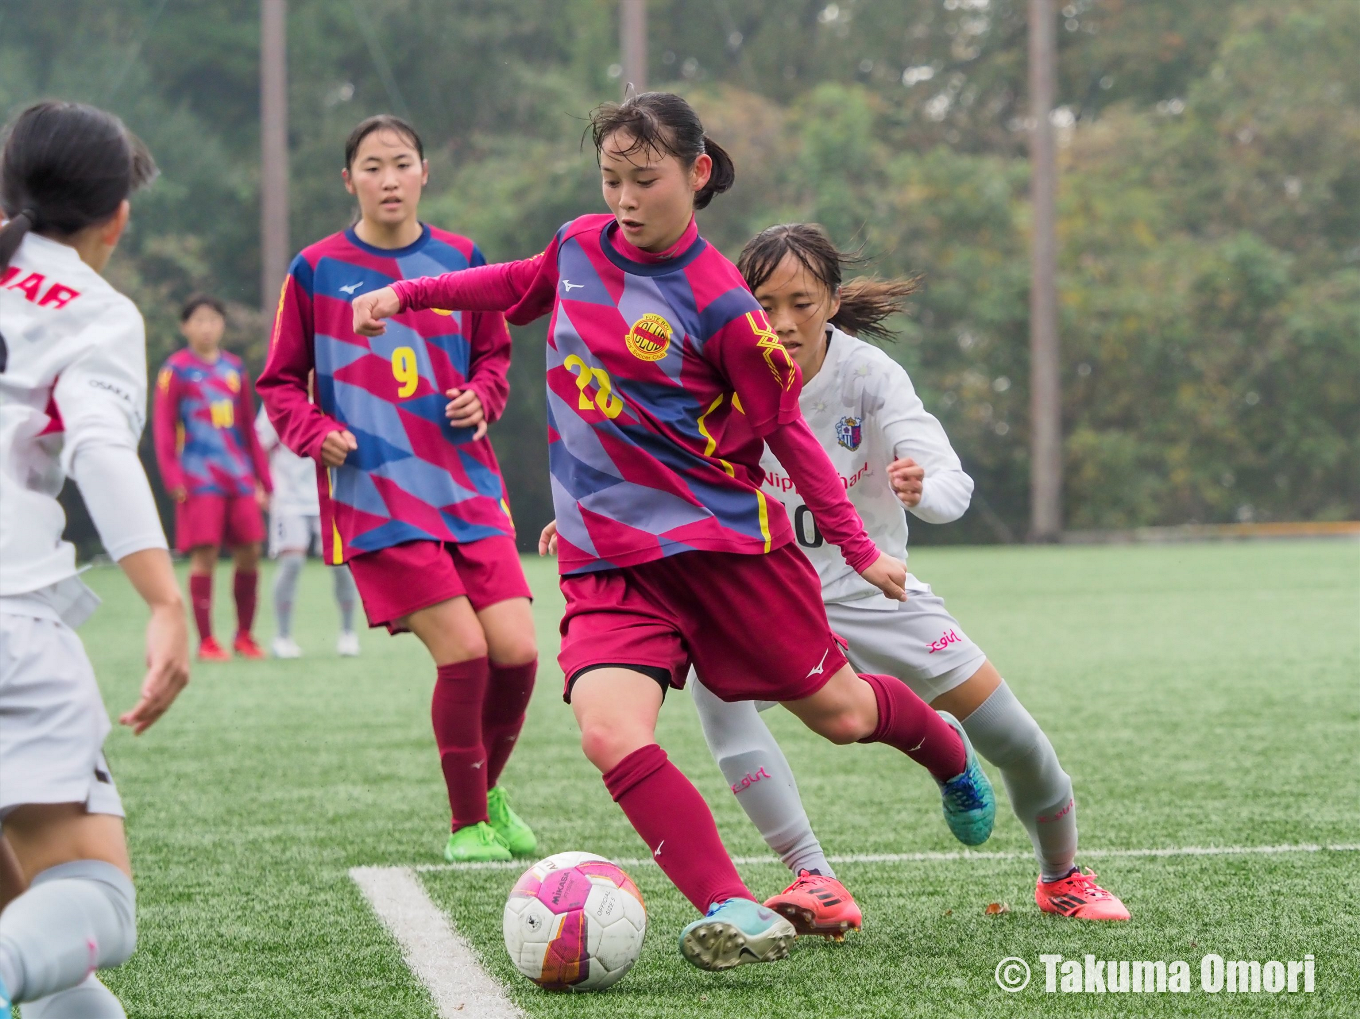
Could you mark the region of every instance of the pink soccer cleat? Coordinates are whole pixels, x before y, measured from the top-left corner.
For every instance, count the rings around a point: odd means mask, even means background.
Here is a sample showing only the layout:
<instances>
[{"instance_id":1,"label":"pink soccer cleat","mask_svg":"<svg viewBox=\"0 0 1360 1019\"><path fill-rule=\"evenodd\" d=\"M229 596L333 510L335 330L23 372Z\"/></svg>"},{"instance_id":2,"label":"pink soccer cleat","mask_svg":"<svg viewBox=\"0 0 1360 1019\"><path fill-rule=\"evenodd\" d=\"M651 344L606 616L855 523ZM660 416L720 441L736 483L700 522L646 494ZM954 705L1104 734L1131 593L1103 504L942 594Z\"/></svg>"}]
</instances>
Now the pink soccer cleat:
<instances>
[{"instance_id":1,"label":"pink soccer cleat","mask_svg":"<svg viewBox=\"0 0 1360 1019\"><path fill-rule=\"evenodd\" d=\"M765 902L765 907L782 915L792 923L799 935L818 935L841 941L849 930L860 930L862 926L862 912L846 888L837 879L802 870L795 881L785 890Z\"/></svg>"},{"instance_id":2,"label":"pink soccer cleat","mask_svg":"<svg viewBox=\"0 0 1360 1019\"><path fill-rule=\"evenodd\" d=\"M232 655L218 643L213 636L203 637L200 643L197 656L200 661L209 662L226 662L231 660Z\"/></svg>"},{"instance_id":3,"label":"pink soccer cleat","mask_svg":"<svg viewBox=\"0 0 1360 1019\"><path fill-rule=\"evenodd\" d=\"M1035 894L1036 902L1042 911L1077 919L1108 921L1130 920L1130 913L1120 900L1095 882L1096 872L1088 868L1084 872L1075 867L1070 874L1053 882L1038 881Z\"/></svg>"},{"instance_id":4,"label":"pink soccer cleat","mask_svg":"<svg viewBox=\"0 0 1360 1019\"><path fill-rule=\"evenodd\" d=\"M256 642L250 633L237 633L233 643L233 650L242 657L247 659L258 660L263 659L267 656L264 651Z\"/></svg>"}]
</instances>

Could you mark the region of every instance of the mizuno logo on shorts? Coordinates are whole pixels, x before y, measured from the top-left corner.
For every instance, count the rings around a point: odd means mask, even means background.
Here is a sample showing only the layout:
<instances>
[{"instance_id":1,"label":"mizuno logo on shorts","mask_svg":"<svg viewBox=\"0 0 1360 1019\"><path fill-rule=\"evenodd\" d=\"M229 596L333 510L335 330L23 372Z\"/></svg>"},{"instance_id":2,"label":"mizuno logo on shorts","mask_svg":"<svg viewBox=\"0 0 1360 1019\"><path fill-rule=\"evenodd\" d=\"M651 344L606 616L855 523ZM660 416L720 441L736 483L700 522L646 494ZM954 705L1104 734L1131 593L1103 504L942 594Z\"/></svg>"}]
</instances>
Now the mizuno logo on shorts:
<instances>
[{"instance_id":1,"label":"mizuno logo on shorts","mask_svg":"<svg viewBox=\"0 0 1360 1019\"><path fill-rule=\"evenodd\" d=\"M810 670L807 676L820 675L823 671L825 661L830 649L828 648L823 655L817 666Z\"/></svg>"}]
</instances>

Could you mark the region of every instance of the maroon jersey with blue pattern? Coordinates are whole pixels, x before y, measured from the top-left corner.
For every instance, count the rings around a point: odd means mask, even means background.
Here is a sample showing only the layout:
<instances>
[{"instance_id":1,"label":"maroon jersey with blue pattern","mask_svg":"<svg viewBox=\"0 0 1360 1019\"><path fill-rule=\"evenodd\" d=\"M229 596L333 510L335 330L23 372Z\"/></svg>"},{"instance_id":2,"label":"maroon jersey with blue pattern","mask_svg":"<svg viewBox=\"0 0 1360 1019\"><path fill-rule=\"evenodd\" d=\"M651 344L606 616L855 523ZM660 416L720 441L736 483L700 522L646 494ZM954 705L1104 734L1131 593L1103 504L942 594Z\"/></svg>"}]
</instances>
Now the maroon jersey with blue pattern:
<instances>
[{"instance_id":1,"label":"maroon jersey with blue pattern","mask_svg":"<svg viewBox=\"0 0 1360 1019\"><path fill-rule=\"evenodd\" d=\"M257 482L271 490L267 459L256 438L250 383L241 358L222 350L215 361L205 361L188 349L181 349L167 358L158 375L154 398L153 426L158 465L167 491L182 487L188 496L213 495L229 497L255 494Z\"/></svg>"},{"instance_id":2,"label":"maroon jersey with blue pattern","mask_svg":"<svg viewBox=\"0 0 1360 1019\"><path fill-rule=\"evenodd\" d=\"M445 414L449 389L476 391L488 422L499 419L508 398L509 335L500 313L422 310L396 316L383 336L368 339L353 332L351 298L403 279L457 271L485 263L479 249L465 237L423 225L420 239L401 249L381 249L363 242L351 228L305 248L294 260L282 290L268 361L258 383L261 398L283 443L296 453L316 459L327 562L339 563L355 555L415 540L465 542L514 533L499 466L488 438L472 440L473 428L452 428ZM336 430L350 430L359 445L342 466L328 470L319 463L324 437Z\"/></svg>"},{"instance_id":3,"label":"maroon jersey with blue pattern","mask_svg":"<svg viewBox=\"0 0 1360 1019\"><path fill-rule=\"evenodd\" d=\"M792 533L783 506L760 491L762 436L800 418L801 375L733 264L699 236L694 222L666 256L647 255L620 238L612 215L589 215L564 225L541 256L434 279L412 280L393 286L405 308L447 301L452 306L505 308L508 321L518 324L551 312L547 350L547 388L551 478L557 519L560 571L567 574L629 566L692 550L761 554L788 543Z\"/></svg>"}]
</instances>

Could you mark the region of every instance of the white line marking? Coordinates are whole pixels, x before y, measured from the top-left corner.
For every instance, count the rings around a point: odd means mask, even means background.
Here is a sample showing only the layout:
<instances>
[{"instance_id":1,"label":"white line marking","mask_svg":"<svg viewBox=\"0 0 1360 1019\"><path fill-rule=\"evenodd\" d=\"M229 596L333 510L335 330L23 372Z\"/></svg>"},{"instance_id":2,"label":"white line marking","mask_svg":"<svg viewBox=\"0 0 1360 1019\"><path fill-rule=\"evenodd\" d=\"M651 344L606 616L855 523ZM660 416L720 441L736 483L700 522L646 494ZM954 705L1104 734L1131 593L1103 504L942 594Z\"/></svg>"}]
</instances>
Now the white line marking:
<instances>
[{"instance_id":1,"label":"white line marking","mask_svg":"<svg viewBox=\"0 0 1360 1019\"><path fill-rule=\"evenodd\" d=\"M524 1013L509 1000L500 986L481 966L470 944L455 930L446 915L434 905L410 867L353 867L349 872L385 926L398 941L406 964L430 991L441 1019L523 1019Z\"/></svg>"},{"instance_id":2,"label":"white line marking","mask_svg":"<svg viewBox=\"0 0 1360 1019\"><path fill-rule=\"evenodd\" d=\"M1079 849L1078 858L1270 855L1295 853L1342 852L1360 852L1360 844L1291 844L1268 846L1229 846L1085 849ZM827 856L830 863L879 863L934 862L961 860L1029 860L1034 856L1030 851L959 851L930 851L890 854L848 854ZM421 872L524 869L526 861L444 864L418 864L411 869ZM733 857L733 862L738 865L755 865L780 862L773 856ZM656 863L652 858L622 858L614 861L621 866L643 866Z\"/></svg>"}]
</instances>

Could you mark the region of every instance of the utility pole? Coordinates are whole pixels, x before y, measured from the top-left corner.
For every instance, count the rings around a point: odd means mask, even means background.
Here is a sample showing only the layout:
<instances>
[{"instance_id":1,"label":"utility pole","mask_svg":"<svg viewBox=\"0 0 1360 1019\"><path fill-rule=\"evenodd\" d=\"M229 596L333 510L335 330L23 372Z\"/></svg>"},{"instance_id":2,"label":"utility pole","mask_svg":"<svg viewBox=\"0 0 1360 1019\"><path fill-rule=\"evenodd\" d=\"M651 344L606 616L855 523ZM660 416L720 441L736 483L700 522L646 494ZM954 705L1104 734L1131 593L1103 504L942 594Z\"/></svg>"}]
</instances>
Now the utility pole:
<instances>
[{"instance_id":1,"label":"utility pole","mask_svg":"<svg viewBox=\"0 0 1360 1019\"><path fill-rule=\"evenodd\" d=\"M1029 80L1032 126L1030 136L1031 186L1033 229L1031 262L1030 338L1031 366L1031 541L1058 541L1062 530L1062 473L1061 396L1057 318L1055 201L1056 183L1055 144L1050 116L1055 90L1056 15L1052 0L1028 0Z\"/></svg>"},{"instance_id":2,"label":"utility pole","mask_svg":"<svg viewBox=\"0 0 1360 1019\"><path fill-rule=\"evenodd\" d=\"M267 329L272 331L279 291L287 271L290 255L289 229L288 108L286 59L286 30L287 0L261 0L261 52L260 75L261 99L261 251L262 257L261 304Z\"/></svg>"},{"instance_id":3,"label":"utility pole","mask_svg":"<svg viewBox=\"0 0 1360 1019\"><path fill-rule=\"evenodd\" d=\"M620 44L623 70L622 79L623 95L627 97L630 84L636 93L647 91L647 21L646 0L620 0Z\"/></svg>"}]
</instances>

